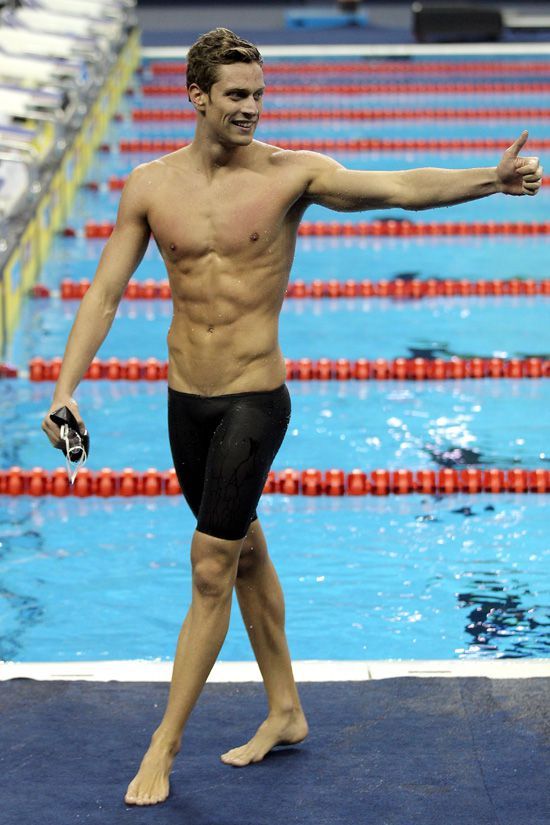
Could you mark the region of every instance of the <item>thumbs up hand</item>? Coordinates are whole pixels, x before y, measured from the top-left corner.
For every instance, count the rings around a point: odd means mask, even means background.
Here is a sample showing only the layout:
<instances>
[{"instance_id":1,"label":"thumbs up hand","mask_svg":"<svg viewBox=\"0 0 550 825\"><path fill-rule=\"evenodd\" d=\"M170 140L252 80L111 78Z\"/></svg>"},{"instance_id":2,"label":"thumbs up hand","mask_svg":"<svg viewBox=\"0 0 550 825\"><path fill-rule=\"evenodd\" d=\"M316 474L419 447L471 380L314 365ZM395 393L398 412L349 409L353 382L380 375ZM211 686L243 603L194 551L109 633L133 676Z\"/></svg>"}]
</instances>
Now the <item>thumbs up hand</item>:
<instances>
[{"instance_id":1,"label":"thumbs up hand","mask_svg":"<svg viewBox=\"0 0 550 825\"><path fill-rule=\"evenodd\" d=\"M528 133L525 129L512 145L505 151L496 171L501 186L500 191L510 195L536 195L541 186L543 170L538 157L518 157L519 153L528 139Z\"/></svg>"}]
</instances>

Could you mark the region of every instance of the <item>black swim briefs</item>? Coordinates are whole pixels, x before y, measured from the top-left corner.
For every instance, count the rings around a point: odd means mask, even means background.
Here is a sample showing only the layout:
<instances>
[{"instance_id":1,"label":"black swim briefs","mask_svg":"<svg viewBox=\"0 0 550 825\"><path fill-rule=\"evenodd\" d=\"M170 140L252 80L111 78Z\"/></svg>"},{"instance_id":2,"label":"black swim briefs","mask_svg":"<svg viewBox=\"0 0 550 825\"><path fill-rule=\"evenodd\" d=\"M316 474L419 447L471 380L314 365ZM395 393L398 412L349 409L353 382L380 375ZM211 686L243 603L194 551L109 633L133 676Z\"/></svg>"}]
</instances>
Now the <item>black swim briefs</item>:
<instances>
[{"instance_id":1,"label":"black swim briefs","mask_svg":"<svg viewBox=\"0 0 550 825\"><path fill-rule=\"evenodd\" d=\"M267 391L254 391L214 396L203 396L178 391L168 386L168 424L170 444L175 470L183 493L197 520L197 530L219 538L234 540L244 538L251 522L257 519L256 507L262 493L272 463L282 443L290 420L291 405L288 387L284 384L277 388Z\"/></svg>"}]
</instances>

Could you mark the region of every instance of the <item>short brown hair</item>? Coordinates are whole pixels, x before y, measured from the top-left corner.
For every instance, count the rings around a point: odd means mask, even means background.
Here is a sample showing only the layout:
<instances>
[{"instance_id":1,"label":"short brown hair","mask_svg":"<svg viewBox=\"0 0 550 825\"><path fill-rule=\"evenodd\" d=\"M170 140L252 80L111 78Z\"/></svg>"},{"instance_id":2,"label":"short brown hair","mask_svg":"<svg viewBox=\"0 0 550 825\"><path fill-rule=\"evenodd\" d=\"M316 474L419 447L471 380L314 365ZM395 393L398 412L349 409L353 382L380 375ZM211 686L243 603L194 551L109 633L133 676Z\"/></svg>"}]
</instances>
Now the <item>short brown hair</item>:
<instances>
[{"instance_id":1,"label":"short brown hair","mask_svg":"<svg viewBox=\"0 0 550 825\"><path fill-rule=\"evenodd\" d=\"M209 94L212 86L217 80L219 65L241 62L248 63L256 62L262 67L263 60L256 46L240 37L227 28L217 28L203 35L193 44L188 53L187 62L187 89L192 84L198 85L201 90Z\"/></svg>"}]
</instances>

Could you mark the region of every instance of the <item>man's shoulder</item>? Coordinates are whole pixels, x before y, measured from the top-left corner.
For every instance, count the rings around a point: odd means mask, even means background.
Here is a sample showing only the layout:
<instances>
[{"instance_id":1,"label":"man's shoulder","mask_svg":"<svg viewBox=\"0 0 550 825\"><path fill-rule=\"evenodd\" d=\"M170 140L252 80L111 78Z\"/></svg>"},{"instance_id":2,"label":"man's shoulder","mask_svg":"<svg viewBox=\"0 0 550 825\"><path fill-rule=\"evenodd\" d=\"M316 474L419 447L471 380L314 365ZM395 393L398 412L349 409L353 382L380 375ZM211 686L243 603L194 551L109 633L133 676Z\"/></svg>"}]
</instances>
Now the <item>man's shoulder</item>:
<instances>
[{"instance_id":1,"label":"man's shoulder","mask_svg":"<svg viewBox=\"0 0 550 825\"><path fill-rule=\"evenodd\" d=\"M127 179L124 188L124 195L141 201L148 200L152 193L158 192L164 181L168 182L173 178L174 166L177 165L171 157L177 153L172 153L172 155L167 155L138 165L132 170Z\"/></svg>"},{"instance_id":2,"label":"man's shoulder","mask_svg":"<svg viewBox=\"0 0 550 825\"><path fill-rule=\"evenodd\" d=\"M271 166L275 166L279 169L287 168L292 169L300 169L306 171L336 165L336 161L329 157L318 152L314 152L304 149L293 149L259 141L254 141L259 155Z\"/></svg>"},{"instance_id":3,"label":"man's shoulder","mask_svg":"<svg viewBox=\"0 0 550 825\"><path fill-rule=\"evenodd\" d=\"M286 167L305 171L320 170L338 165L337 162L328 156L318 152L309 150L300 150L269 144L264 144L257 142L269 163L280 168Z\"/></svg>"},{"instance_id":4,"label":"man's shoulder","mask_svg":"<svg viewBox=\"0 0 550 825\"><path fill-rule=\"evenodd\" d=\"M153 176L156 178L163 175L170 174L171 169L173 171L174 167L184 165L184 159L180 155L181 149L150 161L140 164L133 169L128 179L136 183L139 183Z\"/></svg>"},{"instance_id":5,"label":"man's shoulder","mask_svg":"<svg viewBox=\"0 0 550 825\"><path fill-rule=\"evenodd\" d=\"M124 189L128 192L136 193L147 188L152 180L157 178L159 169L155 164L155 161L140 164L133 169L127 177Z\"/></svg>"}]
</instances>

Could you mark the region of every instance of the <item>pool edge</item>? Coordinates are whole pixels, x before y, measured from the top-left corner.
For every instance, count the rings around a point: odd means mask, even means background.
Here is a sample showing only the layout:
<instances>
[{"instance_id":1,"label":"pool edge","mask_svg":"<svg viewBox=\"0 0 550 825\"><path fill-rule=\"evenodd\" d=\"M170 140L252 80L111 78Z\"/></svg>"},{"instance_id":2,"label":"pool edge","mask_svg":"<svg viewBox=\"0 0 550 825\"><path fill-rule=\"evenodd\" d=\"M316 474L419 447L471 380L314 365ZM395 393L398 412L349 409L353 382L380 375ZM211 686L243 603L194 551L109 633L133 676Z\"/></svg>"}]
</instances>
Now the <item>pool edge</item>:
<instances>
[{"instance_id":1,"label":"pool edge","mask_svg":"<svg viewBox=\"0 0 550 825\"><path fill-rule=\"evenodd\" d=\"M498 679L550 677L550 658L524 658L520 659L480 660L382 660L348 661L298 660L293 662L294 675L297 682L360 681L401 677L481 677ZM173 661L129 660L112 661L68 662L0 662L0 681L22 678L44 681L60 680L65 681L79 680L103 682L112 681L137 682L170 682ZM208 679L208 683L261 682L261 674L255 662L221 662L216 663Z\"/></svg>"}]
</instances>

